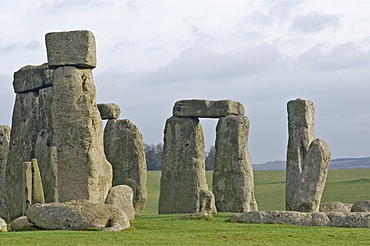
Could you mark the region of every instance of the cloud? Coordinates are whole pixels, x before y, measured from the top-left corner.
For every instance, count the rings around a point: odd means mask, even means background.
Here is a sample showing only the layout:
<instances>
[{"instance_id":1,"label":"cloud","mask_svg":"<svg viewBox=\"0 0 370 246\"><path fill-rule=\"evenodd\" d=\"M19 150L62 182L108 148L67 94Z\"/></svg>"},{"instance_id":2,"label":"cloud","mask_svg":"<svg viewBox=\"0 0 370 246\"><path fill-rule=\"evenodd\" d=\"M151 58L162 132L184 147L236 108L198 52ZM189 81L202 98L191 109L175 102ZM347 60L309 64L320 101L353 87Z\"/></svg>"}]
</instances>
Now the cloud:
<instances>
[{"instance_id":1,"label":"cloud","mask_svg":"<svg viewBox=\"0 0 370 246\"><path fill-rule=\"evenodd\" d=\"M305 63L310 65L313 70L338 70L354 68L360 68L369 65L370 61L370 50L363 51L357 46L353 42L348 42L341 45L334 47L330 51L325 51L323 45L319 44L303 53L298 59L301 63Z\"/></svg>"},{"instance_id":2,"label":"cloud","mask_svg":"<svg viewBox=\"0 0 370 246\"><path fill-rule=\"evenodd\" d=\"M41 48L42 46L39 42L35 41L31 41L29 42L19 42L9 43L3 46L0 46L0 52L3 53L7 53L15 51L18 52L22 52L28 50L35 50Z\"/></svg>"},{"instance_id":3,"label":"cloud","mask_svg":"<svg viewBox=\"0 0 370 246\"><path fill-rule=\"evenodd\" d=\"M292 27L293 30L297 30L307 34L314 33L318 32L324 29L331 28L337 28L340 24L339 19L339 15L329 14L322 14L315 11L314 11L304 15L302 15L297 17L293 20Z\"/></svg>"},{"instance_id":4,"label":"cloud","mask_svg":"<svg viewBox=\"0 0 370 246\"><path fill-rule=\"evenodd\" d=\"M300 0L288 0L278 1L272 0L268 2L270 2L273 4L275 4L271 10L270 11L269 15L273 16L279 19L286 19L291 15L289 14L294 13L294 9L301 4L302 4L302 1Z\"/></svg>"},{"instance_id":5,"label":"cloud","mask_svg":"<svg viewBox=\"0 0 370 246\"><path fill-rule=\"evenodd\" d=\"M214 80L226 78L234 78L249 74L259 73L268 69L280 56L280 55L276 47L268 44L260 44L262 45L252 46L233 54L225 53L226 54L220 53L207 49L202 46L194 46L181 52L178 58L177 58L167 65L155 71L144 74L138 79L142 82L150 81L150 83L177 83L185 81L200 80Z\"/></svg>"}]
</instances>

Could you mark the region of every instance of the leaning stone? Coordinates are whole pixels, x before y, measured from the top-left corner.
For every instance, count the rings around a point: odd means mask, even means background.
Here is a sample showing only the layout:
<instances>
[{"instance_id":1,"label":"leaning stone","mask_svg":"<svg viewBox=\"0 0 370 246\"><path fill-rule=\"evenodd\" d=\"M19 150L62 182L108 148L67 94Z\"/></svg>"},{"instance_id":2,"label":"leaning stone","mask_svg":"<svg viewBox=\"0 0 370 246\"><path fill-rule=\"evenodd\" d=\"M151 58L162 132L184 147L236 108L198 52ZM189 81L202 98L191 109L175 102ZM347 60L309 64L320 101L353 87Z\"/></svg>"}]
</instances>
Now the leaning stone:
<instances>
[{"instance_id":1,"label":"leaning stone","mask_svg":"<svg viewBox=\"0 0 370 246\"><path fill-rule=\"evenodd\" d=\"M261 224L285 224L299 226L330 226L330 221L328 217L325 213L305 213L293 211L253 211L251 212L246 212L233 215L230 219L231 222L239 222Z\"/></svg>"},{"instance_id":2,"label":"leaning stone","mask_svg":"<svg viewBox=\"0 0 370 246\"><path fill-rule=\"evenodd\" d=\"M40 172L38 165L37 159L32 159L31 163L32 167L32 204L39 203L43 203L45 202L44 198L43 187L41 179Z\"/></svg>"},{"instance_id":3,"label":"leaning stone","mask_svg":"<svg viewBox=\"0 0 370 246\"><path fill-rule=\"evenodd\" d=\"M10 139L10 127L5 125L0 125L0 218L3 218L8 219L9 217L7 193L6 172L6 168L8 152Z\"/></svg>"},{"instance_id":4,"label":"leaning stone","mask_svg":"<svg viewBox=\"0 0 370 246\"><path fill-rule=\"evenodd\" d=\"M23 180L23 193L22 191L23 196L22 198L23 204L22 211L22 215L24 215L26 211L32 204L32 187L33 189L32 180L32 166L31 162L24 162L23 164L23 168L22 173L23 177L22 182Z\"/></svg>"},{"instance_id":5,"label":"leaning stone","mask_svg":"<svg viewBox=\"0 0 370 246\"><path fill-rule=\"evenodd\" d=\"M216 130L216 146L215 165L213 175L213 191L218 212L244 212L257 210L257 205L254 194L254 183L252 165L251 159L248 151L249 119L245 116L228 116L219 118Z\"/></svg>"},{"instance_id":6,"label":"leaning stone","mask_svg":"<svg viewBox=\"0 0 370 246\"><path fill-rule=\"evenodd\" d=\"M104 130L104 148L108 161L111 163L113 171L113 180L112 182L113 186L120 185L127 185L131 187L134 193L134 206L136 215L141 215L145 206L147 195L146 185L147 177L147 170L144 149L143 137L136 126L129 119L119 120L111 119L113 120L108 120Z\"/></svg>"},{"instance_id":7,"label":"leaning stone","mask_svg":"<svg viewBox=\"0 0 370 246\"><path fill-rule=\"evenodd\" d=\"M325 203L321 203L320 206L320 212L339 212L346 213L351 212L350 208L344 204L340 202L329 202Z\"/></svg>"},{"instance_id":8,"label":"leaning stone","mask_svg":"<svg viewBox=\"0 0 370 246\"><path fill-rule=\"evenodd\" d=\"M328 146L324 141L320 139L316 139L311 143L304 160L304 168L301 177L301 182L298 186L293 200L292 207L293 211L308 212L318 212L323 191L324 191L325 184L330 162L330 150Z\"/></svg>"},{"instance_id":9,"label":"leaning stone","mask_svg":"<svg viewBox=\"0 0 370 246\"><path fill-rule=\"evenodd\" d=\"M366 200L364 201L358 201L354 203L351 209L351 212L370 212L370 200Z\"/></svg>"},{"instance_id":10,"label":"leaning stone","mask_svg":"<svg viewBox=\"0 0 370 246\"><path fill-rule=\"evenodd\" d=\"M97 104L101 117L103 120L108 119L118 119L120 116L121 112L120 108L117 104L111 103L105 103L103 104Z\"/></svg>"},{"instance_id":11,"label":"leaning stone","mask_svg":"<svg viewBox=\"0 0 370 246\"><path fill-rule=\"evenodd\" d=\"M15 231L24 227L34 227L34 225L28 221L26 216L21 216L23 217L20 217L12 221L14 222L11 223L11 227L12 231Z\"/></svg>"},{"instance_id":12,"label":"leaning stone","mask_svg":"<svg viewBox=\"0 0 370 246\"><path fill-rule=\"evenodd\" d=\"M111 188L106 199L105 204L109 204L114 205L121 209L125 212L128 217L129 220L134 220L135 212L133 205L133 192L131 187L126 185L119 185Z\"/></svg>"},{"instance_id":13,"label":"leaning stone","mask_svg":"<svg viewBox=\"0 0 370 246\"><path fill-rule=\"evenodd\" d=\"M215 199L214 195L211 191L205 190L201 190L199 193L199 200L200 204L199 209L201 212L213 213L217 213L217 210L215 204Z\"/></svg>"},{"instance_id":14,"label":"leaning stone","mask_svg":"<svg viewBox=\"0 0 370 246\"><path fill-rule=\"evenodd\" d=\"M21 180L22 180L22 164L34 158L35 144L38 128L38 113L39 103L38 92L31 91L33 92L21 93L17 94L16 96L12 118L12 124L10 137L9 152L7 163L6 178L7 182L9 214L10 218L17 218L22 215L23 207L23 188Z\"/></svg>"},{"instance_id":15,"label":"leaning stone","mask_svg":"<svg viewBox=\"0 0 370 246\"><path fill-rule=\"evenodd\" d=\"M7 225L5 221L5 219L4 221L1 217L0 219L0 232L7 232L8 230L7 229Z\"/></svg>"},{"instance_id":16,"label":"leaning stone","mask_svg":"<svg viewBox=\"0 0 370 246\"><path fill-rule=\"evenodd\" d=\"M14 73L13 87L15 93L21 93L31 91L36 91L42 88L44 88L52 85L53 77L53 70L49 68L48 64L46 63L39 66L35 66L29 65L21 68L21 69Z\"/></svg>"},{"instance_id":17,"label":"leaning stone","mask_svg":"<svg viewBox=\"0 0 370 246\"><path fill-rule=\"evenodd\" d=\"M96 49L95 38L92 32L88 31L71 31L69 32L59 32L47 33L45 37L46 43L48 62L49 67L68 66L75 66L85 68L96 68Z\"/></svg>"},{"instance_id":18,"label":"leaning stone","mask_svg":"<svg viewBox=\"0 0 370 246\"><path fill-rule=\"evenodd\" d=\"M26 212L27 219L36 226L43 229L52 230L86 230L92 228L97 228L106 231L120 231L131 226L126 214L116 206L107 204L96 203L86 200L77 200L61 203L34 204Z\"/></svg>"},{"instance_id":19,"label":"leaning stone","mask_svg":"<svg viewBox=\"0 0 370 246\"><path fill-rule=\"evenodd\" d=\"M107 194L112 184L112 168L104 153L103 134L103 130L101 117L96 105L96 93L91 69L81 69L71 66L63 66L55 69L54 73L52 109L51 109L53 129L53 141L54 145L57 149L58 176L57 180L58 196L60 202L79 199L86 199L96 202L104 203Z\"/></svg>"},{"instance_id":20,"label":"leaning stone","mask_svg":"<svg viewBox=\"0 0 370 246\"><path fill-rule=\"evenodd\" d=\"M294 196L298 187L301 182L301 174L303 169L303 160L304 160L309 147L311 143L315 138L314 125L314 105L312 101L298 99L287 102L288 120L288 131L289 135L287 151L286 174L286 210L292 210Z\"/></svg>"},{"instance_id":21,"label":"leaning stone","mask_svg":"<svg viewBox=\"0 0 370 246\"><path fill-rule=\"evenodd\" d=\"M162 172L160 184L160 190L159 205L158 209L160 214L181 213L193 213L200 212L200 207L199 194L201 190L208 190L208 186L206 182L205 172L204 143L203 131L198 118L189 118L173 116L166 121L164 133L164 142L162 162Z\"/></svg>"},{"instance_id":22,"label":"leaning stone","mask_svg":"<svg viewBox=\"0 0 370 246\"><path fill-rule=\"evenodd\" d=\"M370 228L370 213L368 212L362 212L342 213L338 213L334 212L332 213L328 213L328 216L331 222L330 225L332 227L337 227L356 228Z\"/></svg>"},{"instance_id":23,"label":"leaning stone","mask_svg":"<svg viewBox=\"0 0 370 246\"><path fill-rule=\"evenodd\" d=\"M199 100L193 99L195 100L181 100L176 102L173 108L173 116L186 117L212 118L224 117L231 115L244 115L245 111L243 105L239 102L228 100L213 101L207 100Z\"/></svg>"}]
</instances>

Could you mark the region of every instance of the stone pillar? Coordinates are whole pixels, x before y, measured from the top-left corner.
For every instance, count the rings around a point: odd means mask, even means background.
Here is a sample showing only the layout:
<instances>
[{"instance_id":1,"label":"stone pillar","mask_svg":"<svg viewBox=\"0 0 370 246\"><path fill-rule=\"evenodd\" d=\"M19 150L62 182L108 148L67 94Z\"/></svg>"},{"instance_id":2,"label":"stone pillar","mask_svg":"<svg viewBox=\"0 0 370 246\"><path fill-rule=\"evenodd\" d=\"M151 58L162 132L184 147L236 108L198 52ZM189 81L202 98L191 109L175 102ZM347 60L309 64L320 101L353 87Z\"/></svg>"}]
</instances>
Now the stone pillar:
<instances>
[{"instance_id":1,"label":"stone pillar","mask_svg":"<svg viewBox=\"0 0 370 246\"><path fill-rule=\"evenodd\" d=\"M79 199L87 199L95 202L99 202L103 203L111 186L112 178L112 169L104 154L103 139L103 132L100 114L96 105L96 93L91 69L84 69L71 66L62 66L55 69L54 73L53 90L52 116L53 116L54 143L57 149L58 176L57 183L60 202Z\"/></svg>"},{"instance_id":2,"label":"stone pillar","mask_svg":"<svg viewBox=\"0 0 370 246\"><path fill-rule=\"evenodd\" d=\"M9 217L7 192L6 173L6 168L8 152L9 147L10 135L10 127L5 125L0 125L0 218L3 218L8 219Z\"/></svg>"},{"instance_id":3,"label":"stone pillar","mask_svg":"<svg viewBox=\"0 0 370 246\"><path fill-rule=\"evenodd\" d=\"M200 211L200 194L201 190L207 191L208 187L205 176L204 149L204 140L202 128L198 118L194 117L178 117L174 116L167 119L164 133L164 144L162 164L162 173L160 186L159 209L159 214L180 213L194 213Z\"/></svg>"},{"instance_id":4,"label":"stone pillar","mask_svg":"<svg viewBox=\"0 0 370 246\"><path fill-rule=\"evenodd\" d=\"M288 102L287 106L288 116L288 133L289 135L287 151L286 170L286 210L290 212L293 208L292 205L295 193L296 193L297 189L301 182L301 176L303 168L303 164L306 154L311 143L315 139L314 124L314 105L312 101L297 99Z\"/></svg>"},{"instance_id":5,"label":"stone pillar","mask_svg":"<svg viewBox=\"0 0 370 246\"><path fill-rule=\"evenodd\" d=\"M45 203L43 188L42 182L41 180L40 171L38 165L37 159L32 159L31 163L32 169L32 201L31 205L37 203Z\"/></svg>"},{"instance_id":6,"label":"stone pillar","mask_svg":"<svg viewBox=\"0 0 370 246\"><path fill-rule=\"evenodd\" d=\"M23 163L22 176L22 191L21 196L22 194L22 201L21 199L22 205L22 215L24 215L27 210L32 204L32 166L31 162L25 162Z\"/></svg>"},{"instance_id":7,"label":"stone pillar","mask_svg":"<svg viewBox=\"0 0 370 246\"><path fill-rule=\"evenodd\" d=\"M252 165L248 150L249 121L246 116L228 116L220 118L216 129L215 162L215 166L213 174L213 191L218 212L244 212L257 210L257 204L254 195L254 183Z\"/></svg>"},{"instance_id":8,"label":"stone pillar","mask_svg":"<svg viewBox=\"0 0 370 246\"><path fill-rule=\"evenodd\" d=\"M301 181L297 188L293 201L292 206L292 210L296 211L305 212L319 212L319 208L321 199L323 193L327 175L330 161L330 150L327 144L323 140L319 139L315 139L310 145L303 163L303 169L301 177Z\"/></svg>"},{"instance_id":9,"label":"stone pillar","mask_svg":"<svg viewBox=\"0 0 370 246\"><path fill-rule=\"evenodd\" d=\"M23 206L23 196L22 177L23 163L29 161L34 157L35 143L38 126L39 100L37 91L30 91L32 92L17 93L12 118L12 125L10 137L9 153L7 163L6 178L8 194L8 200L9 214L10 218L16 218L22 216Z\"/></svg>"},{"instance_id":10,"label":"stone pillar","mask_svg":"<svg viewBox=\"0 0 370 246\"><path fill-rule=\"evenodd\" d=\"M127 185L131 187L134 193L133 205L134 205L136 215L141 215L144 209L147 197L147 191L146 187L147 175L146 159L145 158L143 138L137 127L128 119L124 119L120 120L116 119L109 119L105 127L104 134L104 145L105 153L109 162L111 163L113 171L113 180L112 182L113 186L122 185Z\"/></svg>"}]
</instances>

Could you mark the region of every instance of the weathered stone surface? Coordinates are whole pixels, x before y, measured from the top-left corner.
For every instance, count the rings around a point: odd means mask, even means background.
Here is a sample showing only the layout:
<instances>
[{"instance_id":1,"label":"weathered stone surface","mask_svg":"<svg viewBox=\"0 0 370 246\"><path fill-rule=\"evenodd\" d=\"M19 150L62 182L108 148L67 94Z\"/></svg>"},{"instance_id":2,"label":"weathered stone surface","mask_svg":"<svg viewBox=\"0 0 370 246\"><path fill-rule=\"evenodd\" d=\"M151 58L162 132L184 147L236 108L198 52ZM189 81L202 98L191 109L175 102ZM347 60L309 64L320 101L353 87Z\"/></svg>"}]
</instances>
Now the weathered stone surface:
<instances>
[{"instance_id":1,"label":"weathered stone surface","mask_svg":"<svg viewBox=\"0 0 370 246\"><path fill-rule=\"evenodd\" d=\"M15 93L19 93L31 91L36 91L42 88L44 88L52 85L53 77L53 70L49 68L48 64L46 63L39 66L35 66L29 65L21 68L21 69L14 73L13 87Z\"/></svg>"},{"instance_id":2,"label":"weathered stone surface","mask_svg":"<svg viewBox=\"0 0 370 246\"><path fill-rule=\"evenodd\" d=\"M1 217L0 219L0 232L7 232L7 225L5 221L5 219L4 221Z\"/></svg>"},{"instance_id":3,"label":"weathered stone surface","mask_svg":"<svg viewBox=\"0 0 370 246\"><path fill-rule=\"evenodd\" d=\"M286 224L298 226L330 226L330 221L328 217L325 213L307 213L292 211L253 211L251 212L246 212L233 215L230 220L232 222L240 222L262 224Z\"/></svg>"},{"instance_id":4,"label":"weathered stone surface","mask_svg":"<svg viewBox=\"0 0 370 246\"><path fill-rule=\"evenodd\" d=\"M57 32L47 33L45 37L46 43L48 62L49 67L54 67L71 65L79 67L88 68L96 68L96 49L95 38L92 32L88 31L71 31L69 32Z\"/></svg>"},{"instance_id":5,"label":"weathered stone surface","mask_svg":"<svg viewBox=\"0 0 370 246\"><path fill-rule=\"evenodd\" d=\"M15 231L22 228L23 227L34 227L34 225L28 221L26 216L21 216L23 217L16 218L16 219L12 221L11 226L12 231Z\"/></svg>"},{"instance_id":6,"label":"weathered stone surface","mask_svg":"<svg viewBox=\"0 0 370 246\"><path fill-rule=\"evenodd\" d=\"M364 201L358 201L354 203L351 209L351 212L370 212L370 200L366 200Z\"/></svg>"},{"instance_id":7,"label":"weathered stone surface","mask_svg":"<svg viewBox=\"0 0 370 246\"><path fill-rule=\"evenodd\" d=\"M104 148L108 161L111 163L113 171L113 180L112 182L113 186L120 185L127 185L131 187L134 193L134 206L136 215L141 215L144 209L147 196L146 184L147 178L147 170L144 149L143 138L138 129L131 121L126 119L122 120L117 120L113 119L108 121L104 130Z\"/></svg>"},{"instance_id":8,"label":"weathered stone surface","mask_svg":"<svg viewBox=\"0 0 370 246\"><path fill-rule=\"evenodd\" d=\"M337 227L356 228L370 228L370 213L368 212L360 213L362 212L344 213L338 213L332 212L334 213L329 213L327 214L331 222L330 225L332 227Z\"/></svg>"},{"instance_id":9,"label":"weathered stone surface","mask_svg":"<svg viewBox=\"0 0 370 246\"><path fill-rule=\"evenodd\" d=\"M199 100L193 99L195 100L181 100L176 102L173 108L173 116L186 117L212 118L222 117L232 115L244 115L245 111L243 105L239 102L228 100L211 101L209 100Z\"/></svg>"},{"instance_id":10,"label":"weathered stone surface","mask_svg":"<svg viewBox=\"0 0 370 246\"><path fill-rule=\"evenodd\" d=\"M288 131L289 135L287 151L286 174L286 210L292 210L294 196L298 187L301 182L301 174L303 170L303 164L306 154L311 143L315 139L314 124L314 105L312 101L297 99L288 102L287 106L288 116Z\"/></svg>"},{"instance_id":11,"label":"weathered stone surface","mask_svg":"<svg viewBox=\"0 0 370 246\"><path fill-rule=\"evenodd\" d=\"M200 211L199 195L201 190L208 190L208 186L206 182L205 174L204 151L204 140L202 128L197 117L182 118L173 116L167 120L164 132L164 144L162 162L162 173L160 185L159 210L159 214L180 213L195 213Z\"/></svg>"},{"instance_id":12,"label":"weathered stone surface","mask_svg":"<svg viewBox=\"0 0 370 246\"><path fill-rule=\"evenodd\" d=\"M23 194L22 201L22 215L24 215L26 211L32 204L32 163L30 162L25 162L23 163L22 178L23 187L22 194Z\"/></svg>"},{"instance_id":13,"label":"weathered stone surface","mask_svg":"<svg viewBox=\"0 0 370 246\"><path fill-rule=\"evenodd\" d=\"M320 212L339 212L346 213L351 212L351 208L347 205L340 202L329 202L325 203L321 203L320 206Z\"/></svg>"},{"instance_id":14,"label":"weathered stone surface","mask_svg":"<svg viewBox=\"0 0 370 246\"><path fill-rule=\"evenodd\" d=\"M45 202L44 198L43 187L41 179L40 172L38 165L37 159L32 159L31 163L32 167L32 204L39 203L43 203Z\"/></svg>"},{"instance_id":15,"label":"weathered stone surface","mask_svg":"<svg viewBox=\"0 0 370 246\"><path fill-rule=\"evenodd\" d=\"M108 119L118 119L120 116L121 112L120 108L117 104L111 103L105 103L103 104L97 104L101 117L103 120Z\"/></svg>"},{"instance_id":16,"label":"weathered stone surface","mask_svg":"<svg viewBox=\"0 0 370 246\"><path fill-rule=\"evenodd\" d=\"M22 216L23 206L23 199L22 168L23 162L29 161L34 158L35 140L37 135L38 123L39 103L38 92L33 91L26 93L18 93L16 96L12 119L12 125L10 138L9 153L7 163L6 178L7 182L9 214L10 218L16 218Z\"/></svg>"},{"instance_id":17,"label":"weathered stone surface","mask_svg":"<svg viewBox=\"0 0 370 246\"><path fill-rule=\"evenodd\" d=\"M110 189L107 197L105 203L108 204L114 205L121 209L121 210L125 212L129 220L134 220L135 212L133 204L133 191L131 187L127 185L117 185L119 186L115 186Z\"/></svg>"},{"instance_id":18,"label":"weathered stone surface","mask_svg":"<svg viewBox=\"0 0 370 246\"><path fill-rule=\"evenodd\" d=\"M6 174L6 168L8 152L10 139L10 127L5 125L0 125L0 218L9 218L7 191Z\"/></svg>"},{"instance_id":19,"label":"weathered stone surface","mask_svg":"<svg viewBox=\"0 0 370 246\"><path fill-rule=\"evenodd\" d=\"M319 139L315 139L310 145L303 163L304 168L303 168L301 176L301 182L298 186L292 203L292 208L294 211L309 212L319 212L319 208L322 195L324 189L330 161L330 150L327 144L323 140Z\"/></svg>"},{"instance_id":20,"label":"weathered stone surface","mask_svg":"<svg viewBox=\"0 0 370 246\"><path fill-rule=\"evenodd\" d=\"M213 175L213 192L215 196L216 205L218 212L244 212L257 210L257 204L254 195L254 183L252 165L248 150L249 121L246 116L227 116L219 119L216 130L216 144L215 165Z\"/></svg>"},{"instance_id":21,"label":"weathered stone surface","mask_svg":"<svg viewBox=\"0 0 370 246\"><path fill-rule=\"evenodd\" d=\"M34 225L43 229L54 230L85 230L91 228L98 228L104 231L120 231L131 226L125 213L120 209L113 205L96 203L86 200L77 200L61 203L34 204L26 212L27 219Z\"/></svg>"},{"instance_id":22,"label":"weathered stone surface","mask_svg":"<svg viewBox=\"0 0 370 246\"><path fill-rule=\"evenodd\" d=\"M58 201L57 174L58 167L57 158L57 149L54 145L54 140L53 135L54 133L52 120L53 120L52 112L53 96L53 87L47 87L49 88L39 89L39 129L36 140L35 147L35 158L37 159L41 177L43 185L45 202L49 202L47 203Z\"/></svg>"},{"instance_id":23,"label":"weathered stone surface","mask_svg":"<svg viewBox=\"0 0 370 246\"><path fill-rule=\"evenodd\" d=\"M78 199L87 199L96 202L104 202L112 183L112 167L105 157L103 143L103 131L101 117L96 105L96 96L92 73L90 69L80 69L70 66L58 67L54 72L52 114L52 119L54 135L54 145L57 149L58 177L57 182L59 202Z\"/></svg>"},{"instance_id":24,"label":"weathered stone surface","mask_svg":"<svg viewBox=\"0 0 370 246\"><path fill-rule=\"evenodd\" d=\"M203 212L212 213L217 213L217 210L215 204L215 199L214 195L211 191L205 190L201 190L199 193L199 203L200 201L199 211Z\"/></svg>"}]
</instances>

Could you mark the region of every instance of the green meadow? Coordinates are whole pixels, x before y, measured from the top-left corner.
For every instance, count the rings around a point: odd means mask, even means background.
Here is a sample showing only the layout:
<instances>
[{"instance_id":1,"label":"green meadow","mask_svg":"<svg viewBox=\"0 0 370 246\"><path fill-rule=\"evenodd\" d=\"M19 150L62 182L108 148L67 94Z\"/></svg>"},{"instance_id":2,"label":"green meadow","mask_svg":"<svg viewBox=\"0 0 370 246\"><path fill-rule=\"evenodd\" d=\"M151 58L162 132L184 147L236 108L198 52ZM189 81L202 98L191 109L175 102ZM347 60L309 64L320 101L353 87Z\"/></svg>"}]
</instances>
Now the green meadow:
<instances>
[{"instance_id":1,"label":"green meadow","mask_svg":"<svg viewBox=\"0 0 370 246\"><path fill-rule=\"evenodd\" d=\"M0 245L370 245L370 229L337 228L323 227L301 227L285 225L275 225L267 224L261 225L253 224L231 223L227 221L233 213L222 213L214 214L212 219L188 220L178 220L179 215L157 215L160 175L160 171L149 171L148 176L148 200L143 216L137 216L129 229L119 232L81 231L29 231L0 233ZM352 203L356 201L369 199L370 177L370 169L355 169L351 170L330 170L322 200L322 202L337 201ZM284 210L285 176L285 171L255 171L255 193L258 204L260 210ZM211 188L212 173L207 171L207 180Z\"/></svg>"}]
</instances>

